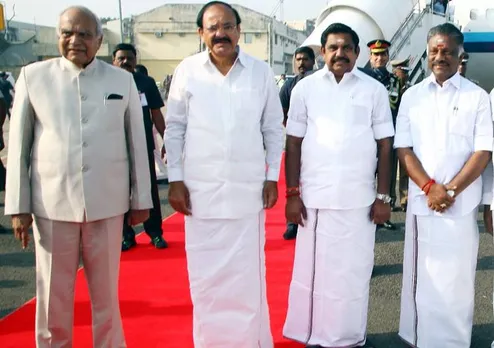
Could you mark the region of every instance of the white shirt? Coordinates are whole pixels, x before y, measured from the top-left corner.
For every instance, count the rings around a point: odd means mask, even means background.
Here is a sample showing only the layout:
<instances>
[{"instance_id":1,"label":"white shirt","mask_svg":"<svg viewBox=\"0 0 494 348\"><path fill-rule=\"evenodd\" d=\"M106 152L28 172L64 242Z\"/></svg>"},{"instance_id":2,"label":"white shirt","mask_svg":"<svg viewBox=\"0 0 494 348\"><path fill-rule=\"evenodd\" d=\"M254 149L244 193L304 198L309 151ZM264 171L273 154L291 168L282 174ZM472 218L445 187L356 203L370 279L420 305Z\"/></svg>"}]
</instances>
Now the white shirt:
<instances>
[{"instance_id":1,"label":"white shirt","mask_svg":"<svg viewBox=\"0 0 494 348\"><path fill-rule=\"evenodd\" d=\"M167 149L169 182L184 181L190 192L192 215L197 218L241 218L261 211L263 207L262 191L265 180L278 181L283 147L283 113L273 72L267 64L250 56L239 50L238 58L227 75L222 75L210 60L208 52L203 52L187 58L181 62L174 73L168 98L166 117L165 145Z\"/></svg>"},{"instance_id":2,"label":"white shirt","mask_svg":"<svg viewBox=\"0 0 494 348\"><path fill-rule=\"evenodd\" d=\"M325 67L300 81L293 90L288 115L287 134L296 137L303 138L302 149L300 183L303 201L307 208L322 209L352 209L370 206L376 198L375 179L377 160L377 140L394 136L394 131L387 90L382 84L355 68L344 76L340 83L336 82L334 75Z\"/></svg>"},{"instance_id":3,"label":"white shirt","mask_svg":"<svg viewBox=\"0 0 494 348\"><path fill-rule=\"evenodd\" d=\"M436 82L433 74L425 80L406 91L403 97L397 119L397 125L395 143L395 148L405 148L412 147L427 174L438 183L447 184L458 174L475 151L492 151L493 141L493 128L489 97L485 91L467 79L463 78L457 73L441 86ZM412 213L418 215L464 216L477 207L481 200L482 192L482 181L480 177L456 197L456 203L442 214L436 213L427 206L427 198L424 192L411 180L409 186L409 207Z\"/></svg>"},{"instance_id":4,"label":"white shirt","mask_svg":"<svg viewBox=\"0 0 494 348\"><path fill-rule=\"evenodd\" d=\"M493 164L494 158L492 158L482 175L483 193L482 200L481 204L486 205L492 205L494 197L493 191L494 189L493 181L494 179L494 171ZM493 120L494 120L494 88L490 94L491 108Z\"/></svg>"}]
</instances>

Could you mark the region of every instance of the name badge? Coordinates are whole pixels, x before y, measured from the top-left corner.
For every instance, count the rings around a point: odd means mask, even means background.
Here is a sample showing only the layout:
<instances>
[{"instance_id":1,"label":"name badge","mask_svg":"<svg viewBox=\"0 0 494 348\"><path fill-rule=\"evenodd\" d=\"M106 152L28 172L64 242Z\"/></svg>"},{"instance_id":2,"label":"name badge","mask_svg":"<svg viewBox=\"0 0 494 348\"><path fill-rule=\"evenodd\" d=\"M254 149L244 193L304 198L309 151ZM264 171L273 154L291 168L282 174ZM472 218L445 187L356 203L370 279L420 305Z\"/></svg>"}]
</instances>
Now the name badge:
<instances>
[{"instance_id":1,"label":"name badge","mask_svg":"<svg viewBox=\"0 0 494 348\"><path fill-rule=\"evenodd\" d=\"M148 103L146 98L145 93L140 93L140 99L142 108L143 107L148 106Z\"/></svg>"}]
</instances>

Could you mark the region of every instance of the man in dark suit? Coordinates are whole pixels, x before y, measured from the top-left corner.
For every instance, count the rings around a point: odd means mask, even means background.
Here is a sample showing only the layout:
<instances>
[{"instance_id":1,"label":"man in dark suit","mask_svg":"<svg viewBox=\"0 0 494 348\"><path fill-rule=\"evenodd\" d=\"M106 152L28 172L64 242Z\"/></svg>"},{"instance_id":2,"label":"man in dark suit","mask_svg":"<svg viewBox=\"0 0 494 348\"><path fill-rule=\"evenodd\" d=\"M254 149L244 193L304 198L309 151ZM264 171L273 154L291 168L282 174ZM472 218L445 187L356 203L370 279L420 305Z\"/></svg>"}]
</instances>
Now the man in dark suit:
<instances>
[{"instance_id":1,"label":"man in dark suit","mask_svg":"<svg viewBox=\"0 0 494 348\"><path fill-rule=\"evenodd\" d=\"M164 119L160 109L164 104L155 82L152 78L136 71L136 59L137 53L135 48L132 44L121 43L114 48L113 55L113 65L120 67L132 73L139 93L143 112L148 154L150 174L151 174L151 186L153 203L153 207L150 211L150 215L148 220L144 222L144 228L146 233L150 238L153 245L158 249L167 248L167 242L163 239L161 207L157 182L154 155L155 144L153 134L153 124L163 138L165 128ZM135 236L135 232L132 227L124 221L123 232L122 251L127 251L136 245ZM162 155L164 155L164 146L162 150Z\"/></svg>"},{"instance_id":2,"label":"man in dark suit","mask_svg":"<svg viewBox=\"0 0 494 348\"><path fill-rule=\"evenodd\" d=\"M284 125L286 125L292 90L299 81L312 73L315 63L315 55L313 50L310 47L304 46L296 49L294 54L295 68L298 73L295 77L289 79L285 82L280 90L280 98L284 115ZM298 231L298 225L291 223L287 223L287 228L282 237L286 240L295 239Z\"/></svg>"}]
</instances>

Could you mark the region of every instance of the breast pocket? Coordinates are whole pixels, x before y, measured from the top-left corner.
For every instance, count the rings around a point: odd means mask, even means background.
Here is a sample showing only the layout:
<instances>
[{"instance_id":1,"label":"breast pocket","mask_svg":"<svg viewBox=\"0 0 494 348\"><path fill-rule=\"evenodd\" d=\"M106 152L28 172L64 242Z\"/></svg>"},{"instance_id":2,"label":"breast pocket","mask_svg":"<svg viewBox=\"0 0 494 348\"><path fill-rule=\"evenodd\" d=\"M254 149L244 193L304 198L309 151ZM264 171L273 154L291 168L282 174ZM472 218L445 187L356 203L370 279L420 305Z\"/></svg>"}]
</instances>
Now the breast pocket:
<instances>
[{"instance_id":1,"label":"breast pocket","mask_svg":"<svg viewBox=\"0 0 494 348\"><path fill-rule=\"evenodd\" d=\"M471 153L474 149L474 142L475 120L476 114L472 111L468 110L464 111L453 112L448 123L448 130L449 138L448 147L451 152L456 153Z\"/></svg>"},{"instance_id":2,"label":"breast pocket","mask_svg":"<svg viewBox=\"0 0 494 348\"><path fill-rule=\"evenodd\" d=\"M261 90L257 88L237 88L232 94L231 103L232 101L232 109L235 110L235 119L238 124L249 125L253 125L259 123L261 118L264 104L263 101Z\"/></svg>"},{"instance_id":3,"label":"breast pocket","mask_svg":"<svg viewBox=\"0 0 494 348\"><path fill-rule=\"evenodd\" d=\"M125 112L125 105L124 100L105 100L104 106L99 110L101 114L101 118L100 122L106 126L105 128L109 131L120 130L123 125Z\"/></svg>"},{"instance_id":4,"label":"breast pocket","mask_svg":"<svg viewBox=\"0 0 494 348\"><path fill-rule=\"evenodd\" d=\"M372 105L365 104L365 101L352 99L349 103L349 108L350 126L355 127L371 127Z\"/></svg>"}]
</instances>

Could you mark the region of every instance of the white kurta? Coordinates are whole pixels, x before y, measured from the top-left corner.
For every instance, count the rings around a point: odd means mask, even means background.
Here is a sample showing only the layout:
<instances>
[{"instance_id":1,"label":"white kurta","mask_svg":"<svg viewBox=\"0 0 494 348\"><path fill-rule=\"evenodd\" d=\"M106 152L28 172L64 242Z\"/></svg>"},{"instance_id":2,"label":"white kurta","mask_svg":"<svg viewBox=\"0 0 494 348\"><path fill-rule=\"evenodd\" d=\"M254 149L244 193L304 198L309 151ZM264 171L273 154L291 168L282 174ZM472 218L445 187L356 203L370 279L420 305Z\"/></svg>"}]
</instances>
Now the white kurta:
<instances>
[{"instance_id":1,"label":"white kurta","mask_svg":"<svg viewBox=\"0 0 494 348\"><path fill-rule=\"evenodd\" d=\"M264 243L264 217L262 193L265 180L278 181L283 145L282 110L274 77L268 65L240 51L237 61L226 76L222 75L210 61L207 51L183 60L175 71L168 99L165 138L168 160L169 182L184 181L190 192L192 216L186 218L186 247L191 295L194 307L194 343L196 348L269 348L273 346L270 330L265 284Z\"/></svg>"},{"instance_id":2,"label":"white kurta","mask_svg":"<svg viewBox=\"0 0 494 348\"><path fill-rule=\"evenodd\" d=\"M486 172L488 172L488 177L485 179L485 176L483 176L483 181L484 187L487 185L488 189L483 191L486 192L486 191L491 193L491 200L489 201L484 198L484 204L491 205L491 211L494 206L492 200L494 196L494 192L492 192L494 189L494 179L493 166L494 158L492 158L492 160L488 167L487 169L486 167ZM493 89L490 94L491 108L493 119L494 121L494 89ZM488 180L490 186L485 184L485 180ZM494 310L494 291L493 293L493 312ZM493 340L491 347L492 348L494 348L494 342ZM494 220L494 214L493 216L493 222Z\"/></svg>"},{"instance_id":3,"label":"white kurta","mask_svg":"<svg viewBox=\"0 0 494 348\"><path fill-rule=\"evenodd\" d=\"M303 201L308 210L308 218L305 227L301 227L297 238L294 268L290 290L288 312L283 332L286 337L302 343L327 347L353 347L365 344L366 334L369 285L374 259L375 224L369 218L370 207L376 198L375 177L377 162L377 140L393 136L394 132L387 91L379 82L355 69L338 83L328 69L324 68L299 82L292 93L286 134L304 139L302 145L302 163L300 181Z\"/></svg>"},{"instance_id":4,"label":"white kurta","mask_svg":"<svg viewBox=\"0 0 494 348\"><path fill-rule=\"evenodd\" d=\"M482 178L478 179L457 196L454 205L442 214L433 211L427 207L427 197L414 182L410 180L409 203L407 214L400 324L399 334L405 341L419 348L447 347L452 348L468 348L470 344L474 304L474 286L478 247L478 227L476 221L477 208L482 199ZM492 151L493 133L492 116L487 93L468 80L457 74L441 86L436 83L433 75L419 84L409 89L404 95L398 115L395 142L395 148L412 148L428 175L439 183L447 184L457 175L474 152L481 151Z\"/></svg>"}]
</instances>

